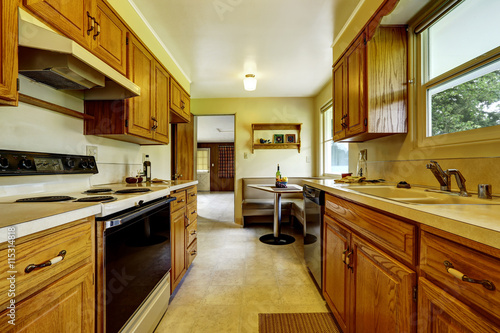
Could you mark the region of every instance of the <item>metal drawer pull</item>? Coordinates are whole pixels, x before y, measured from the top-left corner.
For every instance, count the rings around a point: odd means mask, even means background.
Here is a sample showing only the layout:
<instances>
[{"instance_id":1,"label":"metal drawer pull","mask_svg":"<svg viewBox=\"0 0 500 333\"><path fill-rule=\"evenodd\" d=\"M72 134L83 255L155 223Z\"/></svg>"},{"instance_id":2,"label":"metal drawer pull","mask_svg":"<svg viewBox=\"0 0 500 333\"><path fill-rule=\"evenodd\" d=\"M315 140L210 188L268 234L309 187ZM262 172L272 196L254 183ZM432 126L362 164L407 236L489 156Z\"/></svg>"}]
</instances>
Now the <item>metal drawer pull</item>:
<instances>
[{"instance_id":1,"label":"metal drawer pull","mask_svg":"<svg viewBox=\"0 0 500 333\"><path fill-rule=\"evenodd\" d=\"M196 196L196 195L197 194L194 193L190 194L191 197Z\"/></svg>"},{"instance_id":2,"label":"metal drawer pull","mask_svg":"<svg viewBox=\"0 0 500 333\"><path fill-rule=\"evenodd\" d=\"M483 285L483 287L489 290L495 290L495 286L494 285L491 281L487 280L479 280L473 279L455 269L452 263L446 260L444 264L448 273L449 273L456 278L461 280L465 282L474 283Z\"/></svg>"},{"instance_id":3,"label":"metal drawer pull","mask_svg":"<svg viewBox=\"0 0 500 333\"><path fill-rule=\"evenodd\" d=\"M176 202L178 203L184 202L184 199L182 199L178 201Z\"/></svg>"},{"instance_id":4,"label":"metal drawer pull","mask_svg":"<svg viewBox=\"0 0 500 333\"><path fill-rule=\"evenodd\" d=\"M191 256L198 254L197 253L196 249L195 251L194 249L190 254L191 254Z\"/></svg>"},{"instance_id":5,"label":"metal drawer pull","mask_svg":"<svg viewBox=\"0 0 500 333\"><path fill-rule=\"evenodd\" d=\"M196 230L193 230L190 235L196 235L197 234Z\"/></svg>"},{"instance_id":6,"label":"metal drawer pull","mask_svg":"<svg viewBox=\"0 0 500 333\"><path fill-rule=\"evenodd\" d=\"M29 273L34 270L38 268L42 268L45 267L50 266L59 262L63 260L66 254L66 252L67 251L63 250L59 252L58 256L55 257L41 264L35 265L37 264L32 264L28 265L25 269L25 273Z\"/></svg>"},{"instance_id":7,"label":"metal drawer pull","mask_svg":"<svg viewBox=\"0 0 500 333\"><path fill-rule=\"evenodd\" d=\"M191 211L191 214L195 214L196 212L196 211L195 209L192 213Z\"/></svg>"}]
</instances>

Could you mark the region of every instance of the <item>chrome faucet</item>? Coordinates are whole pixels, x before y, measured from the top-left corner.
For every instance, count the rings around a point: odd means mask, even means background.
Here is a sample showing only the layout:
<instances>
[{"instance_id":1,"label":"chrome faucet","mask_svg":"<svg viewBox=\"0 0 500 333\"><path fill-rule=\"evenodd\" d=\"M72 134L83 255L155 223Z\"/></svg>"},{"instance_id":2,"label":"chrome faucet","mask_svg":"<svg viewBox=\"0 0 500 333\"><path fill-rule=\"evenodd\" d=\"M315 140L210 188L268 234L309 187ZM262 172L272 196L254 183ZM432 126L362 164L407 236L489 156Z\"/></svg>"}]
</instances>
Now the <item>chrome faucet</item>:
<instances>
[{"instance_id":1,"label":"chrome faucet","mask_svg":"<svg viewBox=\"0 0 500 333\"><path fill-rule=\"evenodd\" d=\"M443 191L451 191L451 176L454 175L456 179L458 187L460 191L460 196L468 197L469 195L466 189L465 181L466 181L461 172L456 169L450 169L443 171L438 162L431 160L429 164L426 165L427 169L430 169L440 184L440 189Z\"/></svg>"}]
</instances>

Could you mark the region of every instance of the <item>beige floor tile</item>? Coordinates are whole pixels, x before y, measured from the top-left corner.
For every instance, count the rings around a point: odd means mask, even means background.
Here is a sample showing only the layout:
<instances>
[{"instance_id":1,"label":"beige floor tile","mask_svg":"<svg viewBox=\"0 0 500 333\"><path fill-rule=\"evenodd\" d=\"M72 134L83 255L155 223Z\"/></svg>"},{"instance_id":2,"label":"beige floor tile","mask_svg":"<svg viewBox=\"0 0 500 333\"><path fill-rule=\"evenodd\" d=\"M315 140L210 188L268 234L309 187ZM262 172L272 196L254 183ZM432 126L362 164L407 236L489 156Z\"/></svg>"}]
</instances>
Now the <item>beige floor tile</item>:
<instances>
[{"instance_id":1,"label":"beige floor tile","mask_svg":"<svg viewBox=\"0 0 500 333\"><path fill-rule=\"evenodd\" d=\"M282 246L274 246L261 243L258 237L272 232L272 225L251 225L244 228L234 224L232 194L219 192L205 194L200 192L198 198L198 255L173 296L167 312L155 332L191 333L195 332L212 333L258 333L258 313L326 312L327 308L305 267L303 256L302 230L283 225L282 232L297 238L293 244Z\"/></svg>"},{"instance_id":2,"label":"beige floor tile","mask_svg":"<svg viewBox=\"0 0 500 333\"><path fill-rule=\"evenodd\" d=\"M208 286L206 294L202 301L203 304L208 305L241 305L243 298L243 287L239 286L230 286L232 285L224 286Z\"/></svg>"}]
</instances>

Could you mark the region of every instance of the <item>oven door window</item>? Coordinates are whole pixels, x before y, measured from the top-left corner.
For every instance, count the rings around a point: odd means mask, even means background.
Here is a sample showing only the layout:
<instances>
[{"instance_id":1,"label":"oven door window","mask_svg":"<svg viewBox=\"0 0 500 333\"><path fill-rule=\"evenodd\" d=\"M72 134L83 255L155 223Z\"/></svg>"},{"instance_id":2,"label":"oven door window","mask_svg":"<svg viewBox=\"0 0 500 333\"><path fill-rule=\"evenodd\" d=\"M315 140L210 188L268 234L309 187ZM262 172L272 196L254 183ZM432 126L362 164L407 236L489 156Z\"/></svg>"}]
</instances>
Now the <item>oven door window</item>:
<instances>
[{"instance_id":1,"label":"oven door window","mask_svg":"<svg viewBox=\"0 0 500 333\"><path fill-rule=\"evenodd\" d=\"M105 230L105 256L106 284L106 332L118 332L157 284L171 268L170 227L170 212L167 204L164 210L156 211L150 215L146 214L123 225Z\"/></svg>"}]
</instances>

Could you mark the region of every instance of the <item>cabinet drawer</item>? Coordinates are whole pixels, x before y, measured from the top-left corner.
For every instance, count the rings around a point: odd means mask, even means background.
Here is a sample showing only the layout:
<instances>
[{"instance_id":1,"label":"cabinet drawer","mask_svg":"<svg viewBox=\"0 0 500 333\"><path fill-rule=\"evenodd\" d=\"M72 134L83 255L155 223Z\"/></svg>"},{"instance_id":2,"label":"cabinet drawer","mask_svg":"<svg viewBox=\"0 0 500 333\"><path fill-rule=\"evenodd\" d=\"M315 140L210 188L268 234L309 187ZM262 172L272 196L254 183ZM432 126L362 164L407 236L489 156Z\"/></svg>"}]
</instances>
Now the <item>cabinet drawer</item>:
<instances>
[{"instance_id":1,"label":"cabinet drawer","mask_svg":"<svg viewBox=\"0 0 500 333\"><path fill-rule=\"evenodd\" d=\"M426 231L422 231L421 238L421 244L420 267L427 277L446 291L453 295L465 303L473 307L478 307L485 311L494 315L500 318L500 259L441 237L435 235ZM455 269L472 279L483 280L488 280L494 284L496 290L488 290L480 284L466 282L448 273L444 263L446 261L450 262Z\"/></svg>"},{"instance_id":2,"label":"cabinet drawer","mask_svg":"<svg viewBox=\"0 0 500 333\"><path fill-rule=\"evenodd\" d=\"M187 240L186 244L189 246L197 237L197 223L195 220L192 224L191 222L186 229L186 234Z\"/></svg>"},{"instance_id":3,"label":"cabinet drawer","mask_svg":"<svg viewBox=\"0 0 500 333\"><path fill-rule=\"evenodd\" d=\"M33 239L27 241L23 243L18 243L15 248L15 286L16 301L19 301L45 287L57 279L84 265L92 262L92 244L93 231L92 224L87 220L83 220L81 224ZM0 273L0 304L4 305L8 300L8 292L10 283L7 279L11 274L7 266L8 249L3 249L0 253L0 257L5 259L5 263L4 267ZM29 264L34 264L38 265L56 257L62 250L66 251L64 259L52 265L35 269L29 273L25 273L25 269Z\"/></svg>"},{"instance_id":4,"label":"cabinet drawer","mask_svg":"<svg viewBox=\"0 0 500 333\"><path fill-rule=\"evenodd\" d=\"M341 199L329 194L325 194L325 213L338 221L342 222L350 228L371 241L375 244L411 266L415 266L416 262L415 255L416 251L415 247L416 227L411 224L380 213L356 204Z\"/></svg>"},{"instance_id":5,"label":"cabinet drawer","mask_svg":"<svg viewBox=\"0 0 500 333\"><path fill-rule=\"evenodd\" d=\"M187 215L189 220L189 224L193 223L197 218L197 202L193 202L189 204L188 203L187 211Z\"/></svg>"},{"instance_id":6,"label":"cabinet drawer","mask_svg":"<svg viewBox=\"0 0 500 333\"><path fill-rule=\"evenodd\" d=\"M195 258L197 254L197 240L193 240L195 241L186 249L186 255L187 269L191 264L192 262Z\"/></svg>"},{"instance_id":7,"label":"cabinet drawer","mask_svg":"<svg viewBox=\"0 0 500 333\"><path fill-rule=\"evenodd\" d=\"M171 196L177 198L177 200L172 202L171 203L171 212L173 212L185 207L186 203L186 191L178 191L180 192L172 193Z\"/></svg>"},{"instance_id":8,"label":"cabinet drawer","mask_svg":"<svg viewBox=\"0 0 500 333\"><path fill-rule=\"evenodd\" d=\"M188 204L194 201L196 201L197 197L197 186L194 186L194 187L187 189L186 193L187 195L187 202Z\"/></svg>"}]
</instances>

